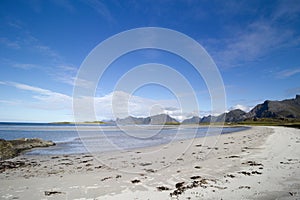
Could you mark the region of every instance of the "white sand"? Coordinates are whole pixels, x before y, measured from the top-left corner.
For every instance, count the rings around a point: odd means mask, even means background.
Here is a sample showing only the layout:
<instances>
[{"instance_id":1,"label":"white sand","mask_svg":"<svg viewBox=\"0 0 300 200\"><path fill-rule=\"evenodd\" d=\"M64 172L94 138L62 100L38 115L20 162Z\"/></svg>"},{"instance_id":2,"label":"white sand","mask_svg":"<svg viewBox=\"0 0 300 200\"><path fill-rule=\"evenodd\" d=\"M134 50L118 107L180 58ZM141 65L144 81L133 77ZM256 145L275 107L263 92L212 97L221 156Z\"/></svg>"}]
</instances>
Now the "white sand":
<instances>
[{"instance_id":1,"label":"white sand","mask_svg":"<svg viewBox=\"0 0 300 200\"><path fill-rule=\"evenodd\" d=\"M300 199L300 129L277 127L253 127L248 130L214 137L200 138L188 141L176 142L171 144L137 150L100 154L93 157L89 155L77 155L53 157L49 156L22 156L12 159L13 161L22 160L32 165L30 166L7 170L0 174L0 199L178 199ZM171 197L170 194L180 190L185 190L180 195ZM166 191L158 191L159 185L170 189ZM176 190L175 184L182 182L183 186ZM50 194L46 192L60 192L56 194ZM137 183L132 183L135 179Z\"/></svg>"}]
</instances>

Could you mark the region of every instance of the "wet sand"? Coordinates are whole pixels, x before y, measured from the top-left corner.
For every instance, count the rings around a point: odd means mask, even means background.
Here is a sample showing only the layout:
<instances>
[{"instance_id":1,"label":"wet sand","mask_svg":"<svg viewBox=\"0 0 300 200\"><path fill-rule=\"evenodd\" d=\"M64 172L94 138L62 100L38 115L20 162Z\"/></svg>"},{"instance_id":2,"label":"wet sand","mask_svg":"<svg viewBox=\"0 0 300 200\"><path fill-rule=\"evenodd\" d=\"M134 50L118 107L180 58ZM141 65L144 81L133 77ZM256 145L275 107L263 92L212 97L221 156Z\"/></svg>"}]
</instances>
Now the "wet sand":
<instances>
[{"instance_id":1,"label":"wet sand","mask_svg":"<svg viewBox=\"0 0 300 200\"><path fill-rule=\"evenodd\" d=\"M0 199L277 199L300 199L300 129L277 127L253 127L247 130L223 135L176 142L167 145L131 150L98 154L47 156L41 156L25 155L6 161L7 167L0 172Z\"/></svg>"}]
</instances>

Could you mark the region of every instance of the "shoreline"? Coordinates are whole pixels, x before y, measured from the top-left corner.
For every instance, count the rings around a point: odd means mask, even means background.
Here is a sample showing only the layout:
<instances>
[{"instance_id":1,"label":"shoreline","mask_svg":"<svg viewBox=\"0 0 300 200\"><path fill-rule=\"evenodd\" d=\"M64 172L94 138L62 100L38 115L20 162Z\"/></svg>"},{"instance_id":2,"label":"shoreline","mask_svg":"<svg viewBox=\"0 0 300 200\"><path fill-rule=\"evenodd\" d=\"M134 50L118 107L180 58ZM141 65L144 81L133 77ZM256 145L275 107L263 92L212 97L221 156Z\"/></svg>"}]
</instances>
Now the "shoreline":
<instances>
[{"instance_id":1,"label":"shoreline","mask_svg":"<svg viewBox=\"0 0 300 200\"><path fill-rule=\"evenodd\" d=\"M7 199L17 198L22 199L113 199L143 199L147 198L154 199L170 199L174 198L183 199L197 199L201 198L208 199L229 199L233 197L248 199L263 199L273 194L280 197L293 198L300 196L294 188L300 186L300 181L296 178L288 188L278 186L278 180L291 180L290 174L294 177L300 177L300 150L300 131L296 129L280 127L251 127L251 129L233 133L191 140L177 141L171 144L117 152L108 152L95 155L84 154L80 155L42 156L36 156L22 155L10 161L23 161L29 165L7 170L0 174L0 197ZM272 187L276 188L276 193L269 191ZM280 148L281 143L288 148ZM277 158L278 151L281 157ZM288 154L290 158L285 158Z\"/></svg>"},{"instance_id":2,"label":"shoreline","mask_svg":"<svg viewBox=\"0 0 300 200\"><path fill-rule=\"evenodd\" d=\"M194 137L202 137L212 135L221 130L220 127L214 126L209 128L211 132L206 133L209 127L189 126L173 127L175 126L164 126L161 131L162 126L150 126L144 127L126 126L124 127L103 127L103 134L99 135L95 133L101 131L98 127L79 127L79 129L72 128L71 131L67 128L57 129L45 129L41 128L41 133L30 136L36 138L42 138L54 141L57 146L46 148L36 148L31 151L26 152L27 154L36 155L56 155L90 153L85 149L98 145L99 148L93 148L93 152L99 152L97 153L106 152L119 151L115 145L117 145L121 148L131 150L142 148L167 144L174 140L188 140ZM229 132L233 132L242 131L239 129L248 129L249 127L242 126L236 127L223 127L222 134L226 134ZM51 130L56 130L55 134L59 137L48 136ZM23 136L22 131L18 130L19 134L18 138ZM105 143L105 146L99 146L100 143ZM121 132L128 130L128 134ZM42 134L44 130L47 134ZM64 135L66 130L66 138ZM113 134L109 134L111 130ZM61 135L57 133L61 131ZM143 140L144 136L146 140ZM144 133L146 134L139 134ZM114 137L119 136L121 137Z\"/></svg>"}]
</instances>

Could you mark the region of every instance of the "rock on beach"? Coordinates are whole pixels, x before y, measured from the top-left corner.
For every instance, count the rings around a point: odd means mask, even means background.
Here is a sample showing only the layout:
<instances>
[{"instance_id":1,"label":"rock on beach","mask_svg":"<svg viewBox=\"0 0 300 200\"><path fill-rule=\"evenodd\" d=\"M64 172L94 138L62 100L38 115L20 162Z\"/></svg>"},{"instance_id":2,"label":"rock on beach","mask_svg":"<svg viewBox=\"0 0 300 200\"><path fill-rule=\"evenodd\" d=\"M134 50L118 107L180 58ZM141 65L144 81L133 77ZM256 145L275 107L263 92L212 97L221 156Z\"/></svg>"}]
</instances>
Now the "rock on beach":
<instances>
[{"instance_id":1,"label":"rock on beach","mask_svg":"<svg viewBox=\"0 0 300 200\"><path fill-rule=\"evenodd\" d=\"M45 147L54 146L55 144L54 142L50 141L45 141L41 139L37 138L27 139L29 138L19 138L21 139L9 140L0 139L0 160L3 160L15 157L19 155L22 152L26 150L29 150L33 148L41 147Z\"/></svg>"}]
</instances>

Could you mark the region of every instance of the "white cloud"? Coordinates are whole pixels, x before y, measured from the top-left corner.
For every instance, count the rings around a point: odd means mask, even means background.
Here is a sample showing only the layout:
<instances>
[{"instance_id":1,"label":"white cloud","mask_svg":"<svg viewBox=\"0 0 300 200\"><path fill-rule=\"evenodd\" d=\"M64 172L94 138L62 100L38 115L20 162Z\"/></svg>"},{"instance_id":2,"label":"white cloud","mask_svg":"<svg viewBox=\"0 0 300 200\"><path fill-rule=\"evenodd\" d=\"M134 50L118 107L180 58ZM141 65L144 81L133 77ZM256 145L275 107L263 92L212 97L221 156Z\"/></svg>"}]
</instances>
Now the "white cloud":
<instances>
[{"instance_id":1,"label":"white cloud","mask_svg":"<svg viewBox=\"0 0 300 200\"><path fill-rule=\"evenodd\" d=\"M248 112L252 109L248 106L242 105L240 104L236 104L238 105L233 106L228 110L232 111L231 110L239 109L246 112Z\"/></svg>"},{"instance_id":2,"label":"white cloud","mask_svg":"<svg viewBox=\"0 0 300 200\"><path fill-rule=\"evenodd\" d=\"M144 117L157 114L166 113L180 121L192 115L187 112L182 112L178 105L178 103L175 99L165 100L155 100L132 95L121 91L115 91L102 97L83 97L79 99L76 99L78 111L82 120L86 120L93 119L95 113L98 119L115 119L116 117L123 118L129 115L139 117ZM6 103L9 107L9 102L14 102L14 104L18 104L25 108L45 110L51 111L58 110L63 110L67 113L72 113L73 105L73 97L71 96L45 89L25 84L13 82L0 82L0 84L3 84L14 87L21 90L31 92L32 94L31 99L23 99L20 101L1 100L1 103ZM90 103L94 104L95 110L89 111L86 106Z\"/></svg>"},{"instance_id":3,"label":"white cloud","mask_svg":"<svg viewBox=\"0 0 300 200\"><path fill-rule=\"evenodd\" d=\"M178 107L176 100L155 100L141 97L132 95L121 91L115 91L103 97L95 97L95 104L97 116L108 119L115 118L123 118L129 115L139 117L144 117L157 114L166 113L171 105L173 107ZM155 109L159 107L161 109ZM174 113L168 113L171 115Z\"/></svg>"},{"instance_id":4,"label":"white cloud","mask_svg":"<svg viewBox=\"0 0 300 200\"><path fill-rule=\"evenodd\" d=\"M54 92L50 90L40 88L24 84L12 82L9 82L6 84L17 88L23 90L32 92L35 94L31 97L36 101L34 102L30 101L26 102L22 102L24 103L29 107L46 110L60 110L71 109L72 107L72 97L69 96L61 93Z\"/></svg>"},{"instance_id":5,"label":"white cloud","mask_svg":"<svg viewBox=\"0 0 300 200\"><path fill-rule=\"evenodd\" d=\"M224 33L222 38L212 38L202 41L201 41L211 54L219 66L226 67L236 67L241 66L245 63L250 62L254 62L275 51L290 47L294 47L300 44L300 35L293 26L299 17L300 5L297 0L289 0L287 1L282 1L274 2L273 6L274 6L270 13L266 12L262 12L261 8L259 8L257 2L251 2L250 5L248 1L233 2L229 2L223 5L220 14L238 18L242 15L256 16L252 22L245 24L236 24L232 23L228 25L224 25Z\"/></svg>"},{"instance_id":6,"label":"white cloud","mask_svg":"<svg viewBox=\"0 0 300 200\"><path fill-rule=\"evenodd\" d=\"M220 64L226 67L238 66L240 64L246 62L251 62L257 60L271 51L290 45L293 40L290 39L295 37L292 32L288 30L282 30L266 21L257 21L244 28L244 30L241 30L234 35L234 37L220 41L226 47L220 51L216 51L217 60Z\"/></svg>"},{"instance_id":7,"label":"white cloud","mask_svg":"<svg viewBox=\"0 0 300 200\"><path fill-rule=\"evenodd\" d=\"M296 68L298 69L291 69L285 70L278 72L276 76L279 78L287 78L296 74L300 73L300 68Z\"/></svg>"},{"instance_id":8,"label":"white cloud","mask_svg":"<svg viewBox=\"0 0 300 200\"><path fill-rule=\"evenodd\" d=\"M14 82L10 82L9 81L10 85L14 86L19 89L30 91L31 91L43 94L50 94L51 92L51 91L43 89L36 87L35 87L28 85Z\"/></svg>"},{"instance_id":9,"label":"white cloud","mask_svg":"<svg viewBox=\"0 0 300 200\"><path fill-rule=\"evenodd\" d=\"M64 111L65 115L73 112L73 101L76 101L76 113L81 116L76 116L76 119L82 121L93 120L95 116L100 120L106 120L120 118L124 118L128 116L145 117L152 115L163 114L161 113L167 114L180 121L200 114L196 111L187 111L180 107L176 99L156 100L128 94L128 93L121 91L115 91L100 97L89 97L85 96L75 99L71 96L46 89L25 84L13 82L0 82L0 84L3 84L14 87L21 90L31 92L32 94L31 99L20 99L19 101L3 99L0 103L10 105L16 105L18 104L25 108L42 110L53 111ZM230 109L240 109L246 111L250 111L249 107L241 105L236 105ZM202 112L203 116L208 114L217 115L222 113ZM91 111L89 105L93 105Z\"/></svg>"}]
</instances>

